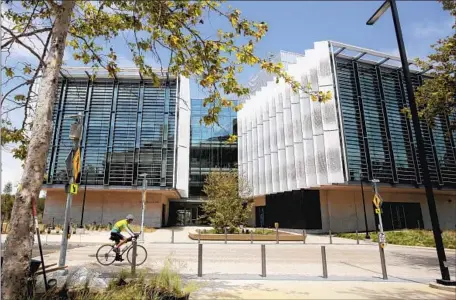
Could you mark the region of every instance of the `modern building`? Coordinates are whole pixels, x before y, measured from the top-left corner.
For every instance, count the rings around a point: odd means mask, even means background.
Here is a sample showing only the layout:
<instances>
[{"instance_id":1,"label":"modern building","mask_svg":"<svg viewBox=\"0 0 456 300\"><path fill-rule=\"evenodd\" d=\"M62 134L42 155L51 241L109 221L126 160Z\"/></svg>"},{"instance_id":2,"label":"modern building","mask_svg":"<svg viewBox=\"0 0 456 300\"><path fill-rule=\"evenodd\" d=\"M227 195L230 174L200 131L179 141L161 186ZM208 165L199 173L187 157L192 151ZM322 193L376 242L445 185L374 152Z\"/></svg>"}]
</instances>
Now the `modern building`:
<instances>
[{"instance_id":1,"label":"modern building","mask_svg":"<svg viewBox=\"0 0 456 300\"><path fill-rule=\"evenodd\" d=\"M64 187L68 180L65 162L73 144L69 138L70 125L74 120L68 117L82 113L84 126L80 145L82 170L81 183L78 194L73 197L71 216L74 223L79 224L83 215L83 223L109 224L131 213L139 218L141 214L141 192L144 175L147 181L147 198L145 218L145 225L158 227L166 225L171 199L187 198L188 194L190 129L190 99L189 80L182 77L175 77L163 72L159 87L142 77L136 69L123 69L114 80L102 72L98 73L95 80L91 80L86 68L68 68L63 71L53 112L54 130L48 156L45 186L47 193L44 217L44 222L49 223L62 224L66 200Z\"/></svg>"},{"instance_id":2,"label":"modern building","mask_svg":"<svg viewBox=\"0 0 456 300\"><path fill-rule=\"evenodd\" d=\"M44 222L62 224L66 200L64 187L68 180L65 162L72 147L69 137L70 124L75 121L69 117L83 113L83 129L81 143L81 180L78 194L73 197L72 210L72 223L85 223L109 224L130 213L140 217L144 173L146 174L147 188L145 224L149 226L184 225L199 224L203 213L201 206L205 198L202 191L205 178L210 171L228 171L237 166L237 144L227 143L228 136L236 132L236 113L227 107L220 112L219 125L207 126L199 122L207 111L201 99L190 100L188 79L163 74L160 87L156 87L149 81L143 80L136 69L123 69L114 80L103 73L97 74L96 80L91 81L85 68L66 68L62 74L53 115L54 131L48 156L45 187L47 194Z\"/></svg>"},{"instance_id":3,"label":"modern building","mask_svg":"<svg viewBox=\"0 0 456 300\"><path fill-rule=\"evenodd\" d=\"M372 188L370 182L373 178L380 180L378 187L383 200L383 220L385 229L416 228L431 228L429 213L422 182L422 172L417 156L417 150L413 127L410 120L403 110L408 107L408 98L398 57L371 50L330 41L314 42L314 48L306 50L304 54L287 54L286 70L304 86L311 85L313 91L331 92L333 98L328 102L312 101L308 95L302 92L294 93L289 86L270 77L258 76L251 84L255 89L238 115L239 172L252 184L256 210L256 226L272 226L277 221L282 228L305 228L326 231L352 231L365 229L365 217L370 230L375 230L378 221L374 212ZM426 146L426 155L434 188L441 228L454 229L456 224L456 171L455 134L449 131L449 117L440 116L431 130L423 121L421 125ZM412 67L412 80L416 87L426 79L424 73Z\"/></svg>"},{"instance_id":4,"label":"modern building","mask_svg":"<svg viewBox=\"0 0 456 300\"><path fill-rule=\"evenodd\" d=\"M222 108L217 125L206 126L200 122L202 117L207 114L207 108L203 106L203 100L199 99L191 99L190 145L190 155L189 194L188 198L175 199L170 201L169 225L194 225L204 223L204 219L200 218L204 215L201 205L205 199L203 188L206 176L212 171L229 171L237 167L237 143L226 143L229 136L237 133L236 114L232 109L226 108Z\"/></svg>"},{"instance_id":5,"label":"modern building","mask_svg":"<svg viewBox=\"0 0 456 300\"><path fill-rule=\"evenodd\" d=\"M403 110L409 106L399 57L332 41L322 41L303 53L280 52L273 60L283 63L287 71L304 85L310 84L313 91L331 92L332 100L325 102L313 101L303 92L295 93L286 85L265 72L260 72L249 83L251 94L244 102L244 108L237 114L228 109L221 111L219 125L207 127L199 122L206 111L201 99L190 100L189 79L162 73L160 86L156 87L134 69L124 69L113 79L99 71L95 80L91 80L87 68L67 68L62 73L53 115L54 130L48 156L45 186L47 193L44 222L63 223L66 196L64 187L68 180L65 162L73 144L69 138L70 116L82 113L84 126L81 143L82 176L78 194L73 197L72 223L109 224L129 213L140 216L143 173L147 180L147 196L145 222L146 226L188 225L201 223L204 179L210 171L227 171L237 167L241 176L246 177L252 188L255 205L252 219L256 226L273 227L276 221L281 228L305 228L328 232L365 230L365 221L369 230L375 230L378 221L374 213L371 179L381 180L378 186L383 200L383 220L385 229L416 228L432 228L422 182L422 171L419 164L413 126ZM449 132L449 122L456 116L440 116L432 129L421 123L441 228L454 229L456 224L456 134ZM427 75L411 65L415 87L420 85ZM238 144L229 144L226 140L231 133L238 133Z\"/></svg>"}]
</instances>

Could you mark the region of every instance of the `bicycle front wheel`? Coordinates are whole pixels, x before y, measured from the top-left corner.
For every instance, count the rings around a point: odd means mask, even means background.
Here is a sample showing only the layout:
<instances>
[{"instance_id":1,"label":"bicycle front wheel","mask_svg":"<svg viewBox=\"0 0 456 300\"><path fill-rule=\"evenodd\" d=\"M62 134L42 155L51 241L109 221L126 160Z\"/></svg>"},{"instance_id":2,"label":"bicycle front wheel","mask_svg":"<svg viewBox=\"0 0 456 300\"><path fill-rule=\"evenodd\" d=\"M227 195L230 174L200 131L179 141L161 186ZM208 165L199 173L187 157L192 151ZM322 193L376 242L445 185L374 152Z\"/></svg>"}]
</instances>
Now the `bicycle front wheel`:
<instances>
[{"instance_id":1,"label":"bicycle front wheel","mask_svg":"<svg viewBox=\"0 0 456 300\"><path fill-rule=\"evenodd\" d=\"M146 249L142 246L141 245L137 245L136 258L136 264L137 266L141 265L146 261L147 257L147 253ZM133 247L132 247L128 250L127 255L127 259L130 264L132 264L133 252Z\"/></svg>"},{"instance_id":2,"label":"bicycle front wheel","mask_svg":"<svg viewBox=\"0 0 456 300\"><path fill-rule=\"evenodd\" d=\"M115 261L116 255L114 248L111 244L105 244L100 247L97 252L96 255L97 260L100 264L105 266L110 265Z\"/></svg>"}]
</instances>

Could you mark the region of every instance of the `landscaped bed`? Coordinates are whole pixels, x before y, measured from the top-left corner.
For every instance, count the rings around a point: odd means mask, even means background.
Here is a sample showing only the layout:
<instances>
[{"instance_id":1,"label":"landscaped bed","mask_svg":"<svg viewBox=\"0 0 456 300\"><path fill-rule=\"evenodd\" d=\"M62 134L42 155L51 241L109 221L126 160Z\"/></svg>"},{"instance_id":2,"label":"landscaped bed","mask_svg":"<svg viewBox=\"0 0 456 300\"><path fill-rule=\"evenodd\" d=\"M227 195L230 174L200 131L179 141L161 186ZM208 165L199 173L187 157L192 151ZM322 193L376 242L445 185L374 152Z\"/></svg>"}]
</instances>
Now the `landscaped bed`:
<instances>
[{"instance_id":1,"label":"landscaped bed","mask_svg":"<svg viewBox=\"0 0 456 300\"><path fill-rule=\"evenodd\" d=\"M271 229L253 229L251 230L247 229L243 231L237 229L235 233L226 233L226 241L250 241L251 239L254 241L276 241L276 231ZM205 229L200 231L200 233L197 232L189 233L189 238L193 240L198 240L225 241L225 233L217 233L215 229ZM279 241L303 241L303 236L295 234L279 231Z\"/></svg>"},{"instance_id":2,"label":"landscaped bed","mask_svg":"<svg viewBox=\"0 0 456 300\"><path fill-rule=\"evenodd\" d=\"M402 230L400 231L391 231L385 232L386 236L387 243L392 244L412 246L435 247L434 239L432 231L428 230ZM456 249L456 230L446 230L448 231L443 231L442 236L444 247L448 249ZM343 238L356 239L356 233L339 233L335 236ZM378 242L378 235L375 233L371 233L371 238L373 242ZM359 233L359 238L361 239L363 235Z\"/></svg>"}]
</instances>

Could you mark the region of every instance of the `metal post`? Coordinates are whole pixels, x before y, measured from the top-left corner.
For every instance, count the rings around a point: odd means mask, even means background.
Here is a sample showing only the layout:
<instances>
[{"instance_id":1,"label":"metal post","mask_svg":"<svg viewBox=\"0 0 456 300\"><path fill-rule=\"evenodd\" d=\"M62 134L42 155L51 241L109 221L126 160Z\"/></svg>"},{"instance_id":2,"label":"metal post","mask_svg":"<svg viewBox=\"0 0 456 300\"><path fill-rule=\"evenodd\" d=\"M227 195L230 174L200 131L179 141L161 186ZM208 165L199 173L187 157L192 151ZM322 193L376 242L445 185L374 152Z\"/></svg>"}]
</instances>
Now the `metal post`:
<instances>
[{"instance_id":1,"label":"metal post","mask_svg":"<svg viewBox=\"0 0 456 300\"><path fill-rule=\"evenodd\" d=\"M200 229L198 229L198 245L200 243L201 233Z\"/></svg>"},{"instance_id":2,"label":"metal post","mask_svg":"<svg viewBox=\"0 0 456 300\"><path fill-rule=\"evenodd\" d=\"M144 173L140 175L143 177L142 199L142 203L141 222L141 242L144 242L144 221L145 209L146 197L147 179L146 180L147 173Z\"/></svg>"},{"instance_id":3,"label":"metal post","mask_svg":"<svg viewBox=\"0 0 456 300\"><path fill-rule=\"evenodd\" d=\"M327 266L326 253L325 246L321 246L322 263L323 269L323 278L328 278Z\"/></svg>"},{"instance_id":4,"label":"metal post","mask_svg":"<svg viewBox=\"0 0 456 300\"><path fill-rule=\"evenodd\" d=\"M266 277L266 253L265 246L263 243L261 246L261 257L262 273L261 277Z\"/></svg>"},{"instance_id":5,"label":"metal post","mask_svg":"<svg viewBox=\"0 0 456 300\"><path fill-rule=\"evenodd\" d=\"M253 243L253 231L250 231L250 239L252 245Z\"/></svg>"},{"instance_id":6,"label":"metal post","mask_svg":"<svg viewBox=\"0 0 456 300\"><path fill-rule=\"evenodd\" d=\"M359 246L359 239L358 230L356 230L356 237L357 243Z\"/></svg>"},{"instance_id":7,"label":"metal post","mask_svg":"<svg viewBox=\"0 0 456 300\"><path fill-rule=\"evenodd\" d=\"M225 226L224 230L225 244L227 244L227 229Z\"/></svg>"},{"instance_id":8,"label":"metal post","mask_svg":"<svg viewBox=\"0 0 456 300\"><path fill-rule=\"evenodd\" d=\"M86 196L87 184L88 169L86 169L85 176L85 184L83 198L82 208L81 215L80 228L83 228L83 222L85 207Z\"/></svg>"},{"instance_id":9,"label":"metal post","mask_svg":"<svg viewBox=\"0 0 456 300\"><path fill-rule=\"evenodd\" d=\"M61 267L65 266L67 249L68 243L68 232L70 224L71 211L72 203L72 195L69 190L68 192L66 202L65 212L64 219L64 225L62 229L63 230L62 235L62 237L60 249L59 262L58 266ZM73 139L73 149L75 150L78 148L79 144L79 139ZM72 173L71 171L71 173L69 183L70 188L73 183L74 183L74 179ZM73 153L74 155L74 150ZM72 159L73 161L73 156Z\"/></svg>"},{"instance_id":10,"label":"metal post","mask_svg":"<svg viewBox=\"0 0 456 300\"><path fill-rule=\"evenodd\" d=\"M388 279L386 267L386 263L385 258L384 249L379 242L379 247L381 263L383 279L386 280Z\"/></svg>"},{"instance_id":11,"label":"metal post","mask_svg":"<svg viewBox=\"0 0 456 300\"><path fill-rule=\"evenodd\" d=\"M390 0L392 14L401 61L406 84L406 86L415 135L416 142L418 149L419 159L423 175L423 184L425 188L434 237L442 279L441 283L445 283L450 281L450 274L447 266L446 265L446 259L437 212L432 185L429 174L429 170L425 152L425 148L423 140L417 108L415 100L414 89L412 84L408 61L402 34L396 3L394 0Z\"/></svg>"},{"instance_id":12,"label":"metal post","mask_svg":"<svg viewBox=\"0 0 456 300\"><path fill-rule=\"evenodd\" d=\"M134 238L132 240L133 249L131 267L131 274L134 275L135 275L136 271L136 264L137 246L137 240L138 239Z\"/></svg>"},{"instance_id":13,"label":"metal post","mask_svg":"<svg viewBox=\"0 0 456 300\"><path fill-rule=\"evenodd\" d=\"M203 244L198 244L198 277L202 277L202 266L203 250Z\"/></svg>"},{"instance_id":14,"label":"metal post","mask_svg":"<svg viewBox=\"0 0 456 300\"><path fill-rule=\"evenodd\" d=\"M172 228L172 234L171 239L171 243L174 243L174 228Z\"/></svg>"},{"instance_id":15,"label":"metal post","mask_svg":"<svg viewBox=\"0 0 456 300\"><path fill-rule=\"evenodd\" d=\"M366 209L364 193L363 185L363 181L362 172L360 172L360 181L362 197L363 205L364 214L365 228L365 239L370 239L370 235L369 235L367 219Z\"/></svg>"},{"instance_id":16,"label":"metal post","mask_svg":"<svg viewBox=\"0 0 456 300\"><path fill-rule=\"evenodd\" d=\"M333 231L329 230L329 234L330 244L332 244L332 232Z\"/></svg>"},{"instance_id":17,"label":"metal post","mask_svg":"<svg viewBox=\"0 0 456 300\"><path fill-rule=\"evenodd\" d=\"M279 244L279 237L278 226L276 229L276 244Z\"/></svg>"},{"instance_id":18,"label":"metal post","mask_svg":"<svg viewBox=\"0 0 456 300\"><path fill-rule=\"evenodd\" d=\"M306 242L306 231L304 228L302 232L303 238L303 244L307 243Z\"/></svg>"}]
</instances>

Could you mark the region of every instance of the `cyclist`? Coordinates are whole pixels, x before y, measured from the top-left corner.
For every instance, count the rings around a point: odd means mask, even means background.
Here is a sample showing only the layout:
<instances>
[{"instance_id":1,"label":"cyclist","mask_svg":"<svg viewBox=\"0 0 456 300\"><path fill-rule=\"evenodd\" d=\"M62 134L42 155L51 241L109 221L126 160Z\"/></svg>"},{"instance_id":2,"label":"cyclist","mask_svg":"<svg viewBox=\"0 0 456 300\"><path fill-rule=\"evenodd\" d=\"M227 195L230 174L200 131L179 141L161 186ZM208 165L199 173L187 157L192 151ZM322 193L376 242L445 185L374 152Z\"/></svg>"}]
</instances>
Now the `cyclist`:
<instances>
[{"instance_id":1,"label":"cyclist","mask_svg":"<svg viewBox=\"0 0 456 300\"><path fill-rule=\"evenodd\" d=\"M118 257L120 253L120 247L124 244L129 241L131 241L132 237L136 236L134 232L129 228L129 224L133 222L134 217L130 214L128 214L125 219L120 220L114 224L114 225L111 231L111 237L110 239L116 242L116 246L114 248L116 252L118 260L121 257ZM129 233L130 237L128 238L127 238L120 233L124 230Z\"/></svg>"}]
</instances>

